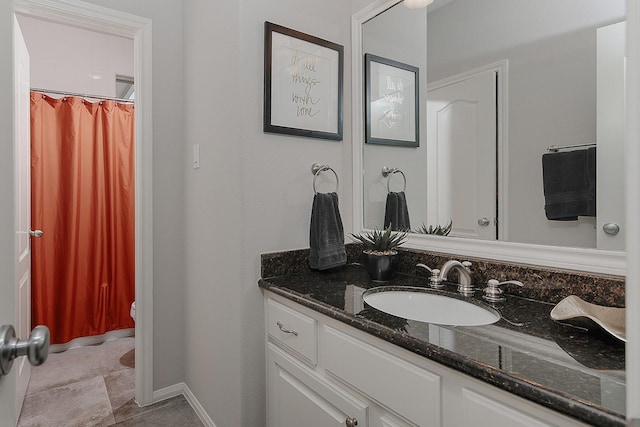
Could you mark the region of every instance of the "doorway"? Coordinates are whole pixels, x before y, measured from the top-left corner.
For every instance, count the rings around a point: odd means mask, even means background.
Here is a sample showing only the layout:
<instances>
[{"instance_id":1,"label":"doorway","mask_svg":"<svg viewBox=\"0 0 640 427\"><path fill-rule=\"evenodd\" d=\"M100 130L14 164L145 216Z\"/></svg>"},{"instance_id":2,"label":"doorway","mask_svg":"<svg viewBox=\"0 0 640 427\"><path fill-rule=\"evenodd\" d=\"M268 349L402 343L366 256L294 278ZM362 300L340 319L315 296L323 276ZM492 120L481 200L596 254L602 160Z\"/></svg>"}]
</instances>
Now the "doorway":
<instances>
[{"instance_id":1,"label":"doorway","mask_svg":"<svg viewBox=\"0 0 640 427\"><path fill-rule=\"evenodd\" d=\"M33 324L48 325L51 335L51 353L79 346L93 345L118 337L133 335L133 311L135 275L134 210L135 179L134 154L135 145L134 130L135 107L132 101L115 97L120 75L133 75L133 40L19 15L18 21L30 55L31 109L31 227L40 230L31 240L32 265L31 298Z\"/></svg>"},{"instance_id":2,"label":"doorway","mask_svg":"<svg viewBox=\"0 0 640 427\"><path fill-rule=\"evenodd\" d=\"M135 375L136 401L143 406L152 403L153 398L152 319L152 275L153 269L152 226L152 178L151 173L152 155L151 126L151 20L111 10L85 3L68 4L44 0L33 2L29 0L18 0L13 3L16 14L102 32L134 40L134 76L136 83L136 101L135 136L136 143L135 156L136 173L135 220L136 245L135 250L136 277L135 281L136 307L135 345L136 349L135 362L137 367Z\"/></svg>"},{"instance_id":3,"label":"doorway","mask_svg":"<svg viewBox=\"0 0 640 427\"><path fill-rule=\"evenodd\" d=\"M506 190L504 163L506 155L506 122L503 118L506 100L506 61L450 77L428 85L427 98L427 122L428 146L427 215L429 223L442 224L452 223L451 236L488 240L505 239L507 227L505 222Z\"/></svg>"}]
</instances>

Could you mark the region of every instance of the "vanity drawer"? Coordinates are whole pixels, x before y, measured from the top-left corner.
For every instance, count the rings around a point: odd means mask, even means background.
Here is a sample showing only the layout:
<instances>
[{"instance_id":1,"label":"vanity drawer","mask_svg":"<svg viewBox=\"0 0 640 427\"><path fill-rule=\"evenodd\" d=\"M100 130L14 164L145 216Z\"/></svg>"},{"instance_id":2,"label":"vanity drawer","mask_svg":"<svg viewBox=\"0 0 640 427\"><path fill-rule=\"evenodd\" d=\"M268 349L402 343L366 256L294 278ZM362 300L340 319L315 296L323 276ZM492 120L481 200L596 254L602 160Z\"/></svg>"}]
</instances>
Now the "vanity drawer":
<instances>
[{"instance_id":1,"label":"vanity drawer","mask_svg":"<svg viewBox=\"0 0 640 427\"><path fill-rule=\"evenodd\" d=\"M271 339L294 351L313 365L317 364L317 321L312 318L283 305L271 299L267 299L267 331Z\"/></svg>"},{"instance_id":2,"label":"vanity drawer","mask_svg":"<svg viewBox=\"0 0 640 427\"><path fill-rule=\"evenodd\" d=\"M321 332L321 361L326 371L339 378L379 403L419 426L441 426L441 377L433 373L333 328L325 325Z\"/></svg>"}]
</instances>

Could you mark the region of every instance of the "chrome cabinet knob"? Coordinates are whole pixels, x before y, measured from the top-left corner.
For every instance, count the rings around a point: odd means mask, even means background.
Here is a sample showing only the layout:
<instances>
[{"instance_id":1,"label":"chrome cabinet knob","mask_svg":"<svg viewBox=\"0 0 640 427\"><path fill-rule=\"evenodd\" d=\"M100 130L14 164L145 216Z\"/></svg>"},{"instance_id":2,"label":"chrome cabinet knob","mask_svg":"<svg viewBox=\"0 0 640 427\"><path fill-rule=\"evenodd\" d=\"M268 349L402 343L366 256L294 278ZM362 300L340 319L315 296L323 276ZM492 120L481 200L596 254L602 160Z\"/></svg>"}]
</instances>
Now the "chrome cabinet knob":
<instances>
[{"instance_id":1,"label":"chrome cabinet knob","mask_svg":"<svg viewBox=\"0 0 640 427\"><path fill-rule=\"evenodd\" d=\"M347 417L345 423L347 427L354 427L358 425L358 422L356 418L352 417Z\"/></svg>"},{"instance_id":2,"label":"chrome cabinet knob","mask_svg":"<svg viewBox=\"0 0 640 427\"><path fill-rule=\"evenodd\" d=\"M486 217L481 217L483 218L478 219L477 224L478 222L478 225L485 227L489 225L490 224L490 220Z\"/></svg>"},{"instance_id":3,"label":"chrome cabinet knob","mask_svg":"<svg viewBox=\"0 0 640 427\"><path fill-rule=\"evenodd\" d=\"M37 229L35 230L30 230L30 232L29 232L31 237L40 238L44 234L42 230Z\"/></svg>"},{"instance_id":4,"label":"chrome cabinet knob","mask_svg":"<svg viewBox=\"0 0 640 427\"><path fill-rule=\"evenodd\" d=\"M12 367L14 359L21 356L27 356L30 363L34 366L38 366L44 363L48 356L50 337L49 329L45 326L40 325L34 328L27 340L18 340L15 335L15 328L11 325L3 325L0 329L0 377L9 373Z\"/></svg>"},{"instance_id":5,"label":"chrome cabinet knob","mask_svg":"<svg viewBox=\"0 0 640 427\"><path fill-rule=\"evenodd\" d=\"M603 231L607 234L613 236L617 235L619 233L620 229L619 225L615 223L607 223L603 225Z\"/></svg>"}]
</instances>

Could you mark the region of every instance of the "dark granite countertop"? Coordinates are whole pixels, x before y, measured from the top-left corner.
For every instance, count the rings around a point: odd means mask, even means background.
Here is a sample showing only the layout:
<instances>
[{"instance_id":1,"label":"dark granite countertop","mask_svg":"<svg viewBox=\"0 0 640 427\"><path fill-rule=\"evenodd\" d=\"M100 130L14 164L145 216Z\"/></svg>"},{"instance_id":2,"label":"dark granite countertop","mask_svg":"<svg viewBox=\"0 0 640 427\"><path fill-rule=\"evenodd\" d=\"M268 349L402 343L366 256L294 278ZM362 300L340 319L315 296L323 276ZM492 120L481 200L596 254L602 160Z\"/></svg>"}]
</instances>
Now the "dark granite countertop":
<instances>
[{"instance_id":1,"label":"dark granite countertop","mask_svg":"<svg viewBox=\"0 0 640 427\"><path fill-rule=\"evenodd\" d=\"M548 314L555 305L508 295L506 301L492 305L504 317L495 324L484 326L462 327L445 326L398 318L366 306L362 299L364 290L379 286L407 286L428 288L428 279L398 273L389 283L377 283L370 280L364 268L356 263L326 272L309 271L283 276L260 279L261 287L406 349L527 399L590 424L600 426L625 426L625 399L624 344L607 335L600 335L551 321ZM460 298L454 286L449 285L442 291L427 290ZM480 290L472 299L482 302Z\"/></svg>"}]
</instances>

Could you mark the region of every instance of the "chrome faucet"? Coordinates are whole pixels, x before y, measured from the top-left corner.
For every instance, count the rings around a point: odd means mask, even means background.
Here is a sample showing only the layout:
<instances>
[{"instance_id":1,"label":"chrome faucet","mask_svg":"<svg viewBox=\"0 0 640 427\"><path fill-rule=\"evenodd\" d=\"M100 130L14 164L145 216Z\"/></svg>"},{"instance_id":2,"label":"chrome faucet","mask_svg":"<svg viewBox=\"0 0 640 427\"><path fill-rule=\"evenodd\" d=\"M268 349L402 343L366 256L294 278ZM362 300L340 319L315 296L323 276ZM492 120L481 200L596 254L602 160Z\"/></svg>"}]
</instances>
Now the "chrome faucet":
<instances>
[{"instance_id":1,"label":"chrome faucet","mask_svg":"<svg viewBox=\"0 0 640 427\"><path fill-rule=\"evenodd\" d=\"M470 268L472 264L468 261L461 262L456 260L450 260L443 265L440 272L439 278L444 281L447 280L448 275L451 270L457 270L459 277L458 282L458 292L466 296L473 294L474 290L472 282L471 272Z\"/></svg>"}]
</instances>

